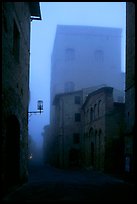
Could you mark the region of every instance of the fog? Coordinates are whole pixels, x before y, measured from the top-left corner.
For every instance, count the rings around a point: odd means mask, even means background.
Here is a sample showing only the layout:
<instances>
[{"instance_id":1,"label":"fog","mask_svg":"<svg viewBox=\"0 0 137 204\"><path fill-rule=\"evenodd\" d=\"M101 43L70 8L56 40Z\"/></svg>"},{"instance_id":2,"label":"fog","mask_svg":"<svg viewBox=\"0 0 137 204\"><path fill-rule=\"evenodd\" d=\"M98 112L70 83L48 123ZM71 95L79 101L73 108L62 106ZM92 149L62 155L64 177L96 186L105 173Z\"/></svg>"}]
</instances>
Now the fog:
<instances>
[{"instance_id":1,"label":"fog","mask_svg":"<svg viewBox=\"0 0 137 204\"><path fill-rule=\"evenodd\" d=\"M32 142L31 147L32 152L35 152L33 160L39 161L42 157L43 138L42 134L44 126L50 124L50 85L51 63L51 58L57 25L75 25L96 26L118 28L122 28L121 43L122 48L121 69L124 73L125 69L125 45L126 23L126 2L41 2L40 4L42 19L42 21L32 21L31 26L31 42L30 65L30 98L29 111L37 111L37 100L43 100L43 111L41 114L37 113L35 114L29 115L29 134Z\"/></svg>"}]
</instances>

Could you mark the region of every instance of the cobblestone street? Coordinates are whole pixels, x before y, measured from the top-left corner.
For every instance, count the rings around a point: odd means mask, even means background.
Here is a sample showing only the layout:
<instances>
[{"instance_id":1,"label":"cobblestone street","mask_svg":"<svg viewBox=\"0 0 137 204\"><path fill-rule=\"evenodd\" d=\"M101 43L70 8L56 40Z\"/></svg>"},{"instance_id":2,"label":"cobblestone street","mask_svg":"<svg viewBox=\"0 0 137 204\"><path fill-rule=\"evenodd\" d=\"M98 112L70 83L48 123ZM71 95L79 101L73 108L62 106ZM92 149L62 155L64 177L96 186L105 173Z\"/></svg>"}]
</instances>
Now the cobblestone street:
<instances>
[{"instance_id":1,"label":"cobblestone street","mask_svg":"<svg viewBox=\"0 0 137 204\"><path fill-rule=\"evenodd\" d=\"M122 180L113 177L102 173L91 170L63 170L52 167L45 165L32 165L29 170L30 175L29 178L29 182L16 190L16 191L8 195L4 200L6 202L19 202L17 203L26 202L62 202L62 203L67 201L70 202L76 202L74 201L85 203L85 202L96 203L120 203L135 203L134 192L134 188L132 184L127 183Z\"/></svg>"}]
</instances>

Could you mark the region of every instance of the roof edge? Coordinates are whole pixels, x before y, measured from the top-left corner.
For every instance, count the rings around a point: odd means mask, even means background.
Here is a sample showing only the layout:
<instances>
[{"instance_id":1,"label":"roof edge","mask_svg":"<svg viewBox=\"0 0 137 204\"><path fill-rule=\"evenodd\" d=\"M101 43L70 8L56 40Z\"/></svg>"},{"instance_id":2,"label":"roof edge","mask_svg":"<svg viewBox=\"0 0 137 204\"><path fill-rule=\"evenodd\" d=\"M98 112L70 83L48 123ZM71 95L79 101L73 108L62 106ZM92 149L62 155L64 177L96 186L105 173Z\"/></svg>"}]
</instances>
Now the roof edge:
<instances>
[{"instance_id":1,"label":"roof edge","mask_svg":"<svg viewBox=\"0 0 137 204\"><path fill-rule=\"evenodd\" d=\"M31 15L31 20L42 20L41 15L40 6L39 2L29 2L28 1Z\"/></svg>"}]
</instances>

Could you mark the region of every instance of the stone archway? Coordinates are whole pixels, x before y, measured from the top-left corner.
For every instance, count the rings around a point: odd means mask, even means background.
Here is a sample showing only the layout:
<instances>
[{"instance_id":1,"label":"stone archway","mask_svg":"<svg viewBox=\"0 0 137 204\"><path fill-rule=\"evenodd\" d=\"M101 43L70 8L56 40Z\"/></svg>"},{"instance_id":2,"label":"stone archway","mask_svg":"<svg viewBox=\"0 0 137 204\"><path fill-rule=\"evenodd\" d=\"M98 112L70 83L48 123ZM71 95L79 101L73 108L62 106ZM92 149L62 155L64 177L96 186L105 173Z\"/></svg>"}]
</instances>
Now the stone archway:
<instances>
[{"instance_id":1,"label":"stone archway","mask_svg":"<svg viewBox=\"0 0 137 204\"><path fill-rule=\"evenodd\" d=\"M94 166L94 144L95 143L91 142L91 165Z\"/></svg>"},{"instance_id":2,"label":"stone archway","mask_svg":"<svg viewBox=\"0 0 137 204\"><path fill-rule=\"evenodd\" d=\"M91 166L94 166L94 160L95 154L95 150L94 137L94 132L92 127L91 126L89 133L90 140L89 143L90 147L89 145L90 149L90 162Z\"/></svg>"},{"instance_id":3,"label":"stone archway","mask_svg":"<svg viewBox=\"0 0 137 204\"><path fill-rule=\"evenodd\" d=\"M12 115L8 117L6 127L6 147L5 151L6 155L6 182L9 187L13 185L18 183L20 174L20 125L18 120L16 116L14 115Z\"/></svg>"}]
</instances>

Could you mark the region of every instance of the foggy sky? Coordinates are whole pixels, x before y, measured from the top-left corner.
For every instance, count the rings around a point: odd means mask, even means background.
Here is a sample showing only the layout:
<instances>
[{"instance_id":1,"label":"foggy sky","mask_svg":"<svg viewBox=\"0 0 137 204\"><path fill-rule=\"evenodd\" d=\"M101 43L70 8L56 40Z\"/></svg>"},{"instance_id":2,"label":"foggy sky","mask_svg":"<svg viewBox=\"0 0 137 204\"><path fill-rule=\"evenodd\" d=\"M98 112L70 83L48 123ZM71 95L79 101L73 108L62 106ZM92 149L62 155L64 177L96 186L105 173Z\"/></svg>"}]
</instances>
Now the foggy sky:
<instances>
[{"instance_id":1,"label":"foggy sky","mask_svg":"<svg viewBox=\"0 0 137 204\"><path fill-rule=\"evenodd\" d=\"M123 29L122 36L122 47L123 51L122 66L124 72L125 66L125 43L126 21L126 2L40 2L40 6L42 18L42 21L31 21L31 38L30 69L30 98L29 111L37 111L37 100L43 100L44 106L44 113L40 114L33 114L29 119L29 133L33 138L38 146L41 147L43 139L41 134L43 130L44 125L49 124L50 100L50 66L51 56L57 24L64 25L85 25L94 26L115 27Z\"/></svg>"}]
</instances>

